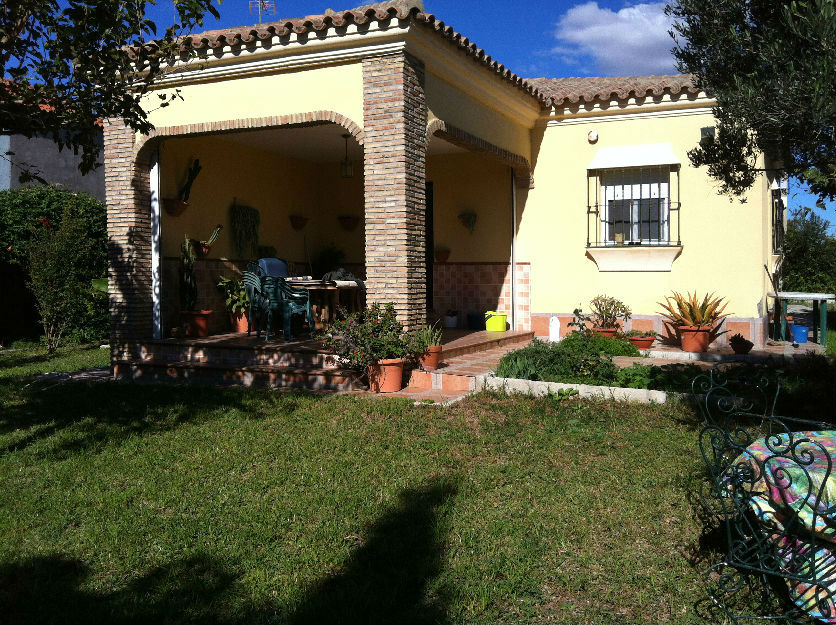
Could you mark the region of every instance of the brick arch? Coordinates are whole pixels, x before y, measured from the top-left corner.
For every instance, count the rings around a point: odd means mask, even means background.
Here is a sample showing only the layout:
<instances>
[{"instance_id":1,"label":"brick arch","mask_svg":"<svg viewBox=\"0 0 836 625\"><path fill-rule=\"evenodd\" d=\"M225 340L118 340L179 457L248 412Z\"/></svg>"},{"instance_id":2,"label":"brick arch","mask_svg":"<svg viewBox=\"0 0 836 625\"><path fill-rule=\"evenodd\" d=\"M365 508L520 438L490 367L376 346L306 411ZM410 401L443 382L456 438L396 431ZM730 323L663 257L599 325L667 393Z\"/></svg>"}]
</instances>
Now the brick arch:
<instances>
[{"instance_id":1,"label":"brick arch","mask_svg":"<svg viewBox=\"0 0 836 625\"><path fill-rule=\"evenodd\" d=\"M196 136L239 131L278 128L288 126L303 126L329 122L342 126L362 147L365 142L365 132L358 124L346 116L330 110L319 110L304 113L250 118L242 118L218 121L160 127L154 129L147 135L139 138L134 148L134 154L138 156L148 145L153 145L161 138L180 136Z\"/></svg>"},{"instance_id":2,"label":"brick arch","mask_svg":"<svg viewBox=\"0 0 836 625\"><path fill-rule=\"evenodd\" d=\"M427 126L427 137L436 136L458 146L473 152L481 153L514 168L517 172L518 185L528 187L532 177L532 168L527 158L502 148L448 123L441 119L437 118L430 121Z\"/></svg>"}]
</instances>

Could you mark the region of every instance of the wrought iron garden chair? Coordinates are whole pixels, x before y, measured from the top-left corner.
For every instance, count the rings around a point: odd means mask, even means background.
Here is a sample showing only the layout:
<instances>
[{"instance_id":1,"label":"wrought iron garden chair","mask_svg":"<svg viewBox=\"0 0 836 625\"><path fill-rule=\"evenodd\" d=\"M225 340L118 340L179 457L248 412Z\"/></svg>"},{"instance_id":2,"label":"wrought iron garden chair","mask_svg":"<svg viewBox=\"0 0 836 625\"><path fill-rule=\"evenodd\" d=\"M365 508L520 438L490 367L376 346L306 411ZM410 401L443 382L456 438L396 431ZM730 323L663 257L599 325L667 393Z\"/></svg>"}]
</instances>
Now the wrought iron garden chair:
<instances>
[{"instance_id":1,"label":"wrought iron garden chair","mask_svg":"<svg viewBox=\"0 0 836 625\"><path fill-rule=\"evenodd\" d=\"M774 411L780 388L774 377L762 369L717 367L693 380L692 390L704 418L699 443L710 477L702 499L707 508L724 526L728 549L724 559L710 568L706 575L712 600L734 624L763 619L806 623L812 618L836 624L836 478L833 474L833 460L836 456L836 434L827 423L775 416ZM785 614L764 616L737 609L737 594L744 588L756 588L764 606L776 599L787 607Z\"/></svg>"}]
</instances>

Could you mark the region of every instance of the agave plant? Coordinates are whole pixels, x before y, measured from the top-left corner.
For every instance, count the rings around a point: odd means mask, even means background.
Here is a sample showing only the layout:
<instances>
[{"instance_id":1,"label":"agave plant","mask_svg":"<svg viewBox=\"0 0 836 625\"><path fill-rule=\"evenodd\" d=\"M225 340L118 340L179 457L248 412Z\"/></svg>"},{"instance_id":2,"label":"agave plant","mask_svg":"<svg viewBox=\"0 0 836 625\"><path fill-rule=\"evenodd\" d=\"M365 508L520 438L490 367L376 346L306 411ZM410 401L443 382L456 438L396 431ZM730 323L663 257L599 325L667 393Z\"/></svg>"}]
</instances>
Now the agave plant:
<instances>
[{"instance_id":1,"label":"agave plant","mask_svg":"<svg viewBox=\"0 0 836 625\"><path fill-rule=\"evenodd\" d=\"M666 303L658 303L665 311L660 313L674 325L681 326L713 326L729 315L723 313L727 305L723 303L723 297L714 297L714 293L707 294L700 300L695 293L688 293L686 297L675 291L671 297L665 297Z\"/></svg>"}]
</instances>

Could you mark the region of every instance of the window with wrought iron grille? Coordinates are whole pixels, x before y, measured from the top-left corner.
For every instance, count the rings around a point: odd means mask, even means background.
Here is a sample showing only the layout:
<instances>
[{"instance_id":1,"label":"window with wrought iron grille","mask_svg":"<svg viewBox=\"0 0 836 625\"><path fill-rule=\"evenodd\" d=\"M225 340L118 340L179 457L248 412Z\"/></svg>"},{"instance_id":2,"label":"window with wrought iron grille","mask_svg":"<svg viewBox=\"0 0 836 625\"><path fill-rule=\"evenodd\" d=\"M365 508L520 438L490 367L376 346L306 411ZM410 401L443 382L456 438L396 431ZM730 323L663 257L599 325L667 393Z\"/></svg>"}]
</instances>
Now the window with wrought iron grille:
<instances>
[{"instance_id":1,"label":"window with wrought iron grille","mask_svg":"<svg viewBox=\"0 0 836 625\"><path fill-rule=\"evenodd\" d=\"M588 247L627 245L669 246L681 244L679 230L679 168L672 166L653 166L590 170L588 178Z\"/></svg>"}]
</instances>

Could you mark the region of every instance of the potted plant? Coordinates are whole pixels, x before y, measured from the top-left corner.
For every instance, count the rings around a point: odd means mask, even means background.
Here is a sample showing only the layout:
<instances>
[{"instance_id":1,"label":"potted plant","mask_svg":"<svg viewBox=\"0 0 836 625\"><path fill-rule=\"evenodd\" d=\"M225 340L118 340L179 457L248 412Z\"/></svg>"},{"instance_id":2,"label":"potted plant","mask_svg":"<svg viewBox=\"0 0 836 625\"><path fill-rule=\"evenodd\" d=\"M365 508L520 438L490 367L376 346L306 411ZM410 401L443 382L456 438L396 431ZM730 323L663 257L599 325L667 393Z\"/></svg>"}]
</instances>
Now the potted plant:
<instances>
[{"instance_id":1,"label":"potted plant","mask_svg":"<svg viewBox=\"0 0 836 625\"><path fill-rule=\"evenodd\" d=\"M325 347L332 349L343 365L367 376L370 388L373 392L382 393L401 391L403 378L404 359L408 346L407 338L403 330L403 325L398 321L393 303L389 303L384 306L376 303L367 309L348 315L345 319L336 321L331 327L325 339Z\"/></svg>"},{"instance_id":2,"label":"potted plant","mask_svg":"<svg viewBox=\"0 0 836 625\"><path fill-rule=\"evenodd\" d=\"M737 333L729 338L729 344L732 348L735 354L745 355L749 353L755 344L748 340L739 333Z\"/></svg>"},{"instance_id":3,"label":"potted plant","mask_svg":"<svg viewBox=\"0 0 836 625\"><path fill-rule=\"evenodd\" d=\"M210 236L207 240L196 241L194 246L198 257L201 258L207 257L211 250L211 246L215 243L223 227L221 224L218 224Z\"/></svg>"},{"instance_id":4,"label":"potted plant","mask_svg":"<svg viewBox=\"0 0 836 625\"><path fill-rule=\"evenodd\" d=\"M445 313L443 320L443 328L458 328L458 311L453 309L448 309Z\"/></svg>"},{"instance_id":5,"label":"potted plant","mask_svg":"<svg viewBox=\"0 0 836 625\"><path fill-rule=\"evenodd\" d=\"M435 260L440 263L447 262L450 256L451 251L449 248L440 246L435 248Z\"/></svg>"},{"instance_id":6,"label":"potted plant","mask_svg":"<svg viewBox=\"0 0 836 625\"><path fill-rule=\"evenodd\" d=\"M656 338L657 333L653 330L642 331L634 329L625 333L625 337L639 349L649 349Z\"/></svg>"},{"instance_id":7,"label":"potted plant","mask_svg":"<svg viewBox=\"0 0 836 625\"><path fill-rule=\"evenodd\" d=\"M181 320L183 324L185 335L189 337L205 337L209 335L208 320L212 310L196 310L197 304L197 283L195 272L196 255L193 240L186 235L181 247L180 264L180 278Z\"/></svg>"},{"instance_id":8,"label":"potted plant","mask_svg":"<svg viewBox=\"0 0 836 625\"><path fill-rule=\"evenodd\" d=\"M707 351L709 344L718 334L718 329L723 320L729 314L722 314L728 304L723 304L723 297L714 297L713 293L707 294L700 300L695 293L684 296L675 291L672 296L666 297L666 303L658 303L665 310L660 313L675 327L679 335L683 351L700 353Z\"/></svg>"},{"instance_id":9,"label":"potted plant","mask_svg":"<svg viewBox=\"0 0 836 625\"><path fill-rule=\"evenodd\" d=\"M178 216L184 212L189 205L189 200L192 187L198 175L202 169L199 159L195 159L187 172L187 178L185 183L181 189L177 199L164 199L163 204L167 213L173 216Z\"/></svg>"},{"instance_id":10,"label":"potted plant","mask_svg":"<svg viewBox=\"0 0 836 625\"><path fill-rule=\"evenodd\" d=\"M238 332L247 332L249 328L249 321L248 316L249 306L249 302L243 282L238 279L229 279L219 275L216 285L223 295L233 331Z\"/></svg>"},{"instance_id":11,"label":"potted plant","mask_svg":"<svg viewBox=\"0 0 836 625\"><path fill-rule=\"evenodd\" d=\"M613 297L602 295L598 295L590 301L591 314L590 319L593 325L592 331L605 336L613 337L620 327L619 320L626 321L631 318L631 310L621 301Z\"/></svg>"},{"instance_id":12,"label":"potted plant","mask_svg":"<svg viewBox=\"0 0 836 625\"><path fill-rule=\"evenodd\" d=\"M425 371L433 371L437 369L440 359L442 351L442 338L443 330L436 324L426 326L418 330L414 334L414 353L418 355L419 366Z\"/></svg>"}]
</instances>

